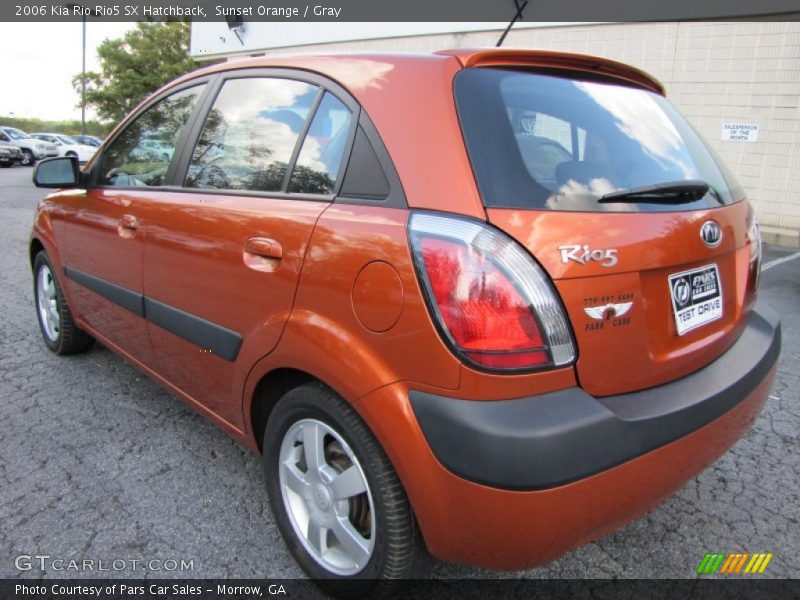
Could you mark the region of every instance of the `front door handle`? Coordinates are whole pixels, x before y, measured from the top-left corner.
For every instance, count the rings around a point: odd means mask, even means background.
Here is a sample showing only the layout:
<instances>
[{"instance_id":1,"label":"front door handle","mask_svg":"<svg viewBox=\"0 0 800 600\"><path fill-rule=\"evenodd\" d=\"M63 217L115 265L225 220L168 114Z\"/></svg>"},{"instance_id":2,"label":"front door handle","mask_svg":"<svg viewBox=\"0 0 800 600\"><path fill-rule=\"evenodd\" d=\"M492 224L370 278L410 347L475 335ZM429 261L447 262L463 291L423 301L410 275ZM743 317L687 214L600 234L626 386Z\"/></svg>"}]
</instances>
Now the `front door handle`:
<instances>
[{"instance_id":1,"label":"front door handle","mask_svg":"<svg viewBox=\"0 0 800 600\"><path fill-rule=\"evenodd\" d=\"M278 259L282 258L282 247L280 243L273 239L261 237L254 237L249 239L248 239L245 245L245 253L266 258Z\"/></svg>"},{"instance_id":2,"label":"front door handle","mask_svg":"<svg viewBox=\"0 0 800 600\"><path fill-rule=\"evenodd\" d=\"M137 229L138 225L138 221L135 216L127 214L122 216L119 222L119 225L124 228L133 230Z\"/></svg>"},{"instance_id":3,"label":"front door handle","mask_svg":"<svg viewBox=\"0 0 800 600\"><path fill-rule=\"evenodd\" d=\"M125 239L131 239L136 235L136 231L138 227L138 221L136 217L129 214L124 214L119 220L117 229L119 236Z\"/></svg>"}]
</instances>

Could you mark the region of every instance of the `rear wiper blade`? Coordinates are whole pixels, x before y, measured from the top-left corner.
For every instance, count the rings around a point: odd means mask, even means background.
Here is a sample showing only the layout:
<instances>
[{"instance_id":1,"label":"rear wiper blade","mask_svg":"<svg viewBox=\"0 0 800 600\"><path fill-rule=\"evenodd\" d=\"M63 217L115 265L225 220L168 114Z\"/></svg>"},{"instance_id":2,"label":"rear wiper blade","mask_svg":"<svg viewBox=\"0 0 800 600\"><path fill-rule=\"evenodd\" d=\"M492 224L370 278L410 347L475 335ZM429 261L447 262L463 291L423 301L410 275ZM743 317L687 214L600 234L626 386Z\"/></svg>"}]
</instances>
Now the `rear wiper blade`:
<instances>
[{"instance_id":1,"label":"rear wiper blade","mask_svg":"<svg viewBox=\"0 0 800 600\"><path fill-rule=\"evenodd\" d=\"M625 202L635 202L641 200L653 203L660 203L679 204L692 202L701 198L708 193L711 188L707 182L700 180L679 180L681 181L664 182L656 184L626 189L605 194L596 201L600 203Z\"/></svg>"}]
</instances>

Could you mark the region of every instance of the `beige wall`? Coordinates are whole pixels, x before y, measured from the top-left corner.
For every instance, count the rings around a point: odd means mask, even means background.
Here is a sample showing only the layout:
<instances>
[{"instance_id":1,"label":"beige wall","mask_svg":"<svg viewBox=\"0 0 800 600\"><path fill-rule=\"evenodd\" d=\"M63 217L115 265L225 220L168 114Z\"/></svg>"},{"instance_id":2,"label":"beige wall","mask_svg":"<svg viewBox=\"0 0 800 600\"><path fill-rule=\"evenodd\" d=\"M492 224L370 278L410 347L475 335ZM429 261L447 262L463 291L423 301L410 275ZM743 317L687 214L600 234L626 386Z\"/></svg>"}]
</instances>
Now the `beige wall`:
<instances>
[{"instance_id":1,"label":"beige wall","mask_svg":"<svg viewBox=\"0 0 800 600\"><path fill-rule=\"evenodd\" d=\"M800 223L800 22L699 22L685 23L610 24L553 27L512 30L505 42L505 47L530 47L581 52L604 56L634 65L656 76L665 84L669 98L707 139L737 176L753 201L763 227L777 234L782 228L790 239L799 239ZM338 51L381 51L426 52L455 47L494 46L499 32L471 32L327 44L281 49L281 53L301 53ZM760 126L758 143L721 141L722 122L756 123Z\"/></svg>"}]
</instances>

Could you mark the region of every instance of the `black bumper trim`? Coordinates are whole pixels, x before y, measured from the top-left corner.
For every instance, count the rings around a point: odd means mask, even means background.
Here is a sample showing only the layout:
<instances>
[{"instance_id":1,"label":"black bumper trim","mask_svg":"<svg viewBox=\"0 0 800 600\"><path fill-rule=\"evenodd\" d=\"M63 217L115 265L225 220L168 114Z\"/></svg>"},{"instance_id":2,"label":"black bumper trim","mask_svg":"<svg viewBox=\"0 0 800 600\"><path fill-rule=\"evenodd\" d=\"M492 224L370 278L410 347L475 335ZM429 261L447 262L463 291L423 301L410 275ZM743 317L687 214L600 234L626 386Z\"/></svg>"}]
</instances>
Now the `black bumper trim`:
<instances>
[{"instance_id":1,"label":"black bumper trim","mask_svg":"<svg viewBox=\"0 0 800 600\"><path fill-rule=\"evenodd\" d=\"M741 336L725 354L700 370L673 382L643 391L596 399L578 387L536 396L502 401L470 401L439 396L417 391L410 391L410 401L419 424L436 457L448 470L465 479L493 487L514 490L535 490L556 487L608 469L680 438L715 420L738 404L761 383L778 360L781 343L781 329L778 317L772 310L760 305L750 316L750 321Z\"/></svg>"}]
</instances>

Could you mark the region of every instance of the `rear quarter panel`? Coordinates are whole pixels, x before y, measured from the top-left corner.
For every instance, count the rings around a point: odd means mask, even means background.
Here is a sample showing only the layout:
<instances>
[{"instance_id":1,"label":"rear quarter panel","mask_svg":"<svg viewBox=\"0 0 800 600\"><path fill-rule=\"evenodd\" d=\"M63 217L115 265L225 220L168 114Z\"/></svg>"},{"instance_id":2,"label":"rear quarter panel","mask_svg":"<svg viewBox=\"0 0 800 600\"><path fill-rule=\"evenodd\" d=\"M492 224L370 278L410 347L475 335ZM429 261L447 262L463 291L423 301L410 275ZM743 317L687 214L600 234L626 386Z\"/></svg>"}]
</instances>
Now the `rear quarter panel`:
<instances>
[{"instance_id":1,"label":"rear quarter panel","mask_svg":"<svg viewBox=\"0 0 800 600\"><path fill-rule=\"evenodd\" d=\"M320 218L314 230L304 262L293 310L276 349L257 363L249 375L244 393L244 414L249 416L255 386L262 377L274 369L287 368L299 369L323 381L350 402L379 387L401 380L413 380L443 389L457 389L460 379L460 364L444 345L433 327L419 289L408 249L406 234L407 210L400 209L334 204ZM376 307L357 299L358 309L354 307L354 287L365 266L383 263L382 268L396 271L397 278L392 290L379 289L381 283L377 281L365 295L375 294L389 299L394 316L387 321L391 326L384 331L370 330L362 321L368 325Z\"/></svg>"}]
</instances>

